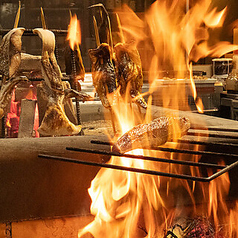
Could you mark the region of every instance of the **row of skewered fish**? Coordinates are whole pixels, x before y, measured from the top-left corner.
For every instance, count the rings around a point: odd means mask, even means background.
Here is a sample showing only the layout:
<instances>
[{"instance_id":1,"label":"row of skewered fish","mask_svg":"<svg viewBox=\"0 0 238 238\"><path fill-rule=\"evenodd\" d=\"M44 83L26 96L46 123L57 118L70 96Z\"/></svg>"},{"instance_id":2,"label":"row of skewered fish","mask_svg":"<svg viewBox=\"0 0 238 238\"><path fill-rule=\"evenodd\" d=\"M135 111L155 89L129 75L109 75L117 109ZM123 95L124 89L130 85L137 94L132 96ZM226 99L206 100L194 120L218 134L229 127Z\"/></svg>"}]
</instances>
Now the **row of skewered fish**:
<instances>
[{"instance_id":1,"label":"row of skewered fish","mask_svg":"<svg viewBox=\"0 0 238 238\"><path fill-rule=\"evenodd\" d=\"M140 107L146 109L147 105L141 94L143 83L143 78L141 61L139 53L134 43L118 43L113 47L110 25L110 20L107 12L105 8L102 4L97 4L90 7L98 7L103 9L101 16L101 21L98 28L94 23L97 44L97 48L88 50L92 65L92 74L94 86L104 107L109 108L116 103L118 98L117 89L120 88L120 92L119 96L125 97L128 93L130 95L131 101L136 103ZM100 36L103 38L104 35L109 35L108 40L106 39L101 39L104 41L108 41L100 44ZM103 12L105 16L103 18Z\"/></svg>"},{"instance_id":2,"label":"row of skewered fish","mask_svg":"<svg viewBox=\"0 0 238 238\"><path fill-rule=\"evenodd\" d=\"M141 107L146 108L146 102L140 94L142 88L143 80L141 64L139 53L133 44L120 43L113 47L106 43L102 43L95 49L89 50L89 55L92 63L93 83L104 107L109 108L117 102L118 97L117 90L120 85L120 93L123 97L128 91L132 99L135 98L135 102ZM62 81L62 77L61 72L54 55L55 41L54 35L51 31L42 28L34 29L34 33L38 34L42 41L41 72L44 79L42 93L48 102L47 109L41 125L38 131L43 135L69 135L78 133L81 127L73 125L68 119L64 112L64 105L71 96L78 97L82 100L89 100L88 95L83 94L69 88L69 85ZM18 72L22 59L21 47L22 43L21 38L24 32L24 28L18 28L16 27L3 37L0 47L0 72L3 76L0 94L0 118L6 114L6 109L11 97L12 92L16 84L22 81L27 81L27 78L22 76ZM109 102L108 97L111 101Z\"/></svg>"},{"instance_id":3,"label":"row of skewered fish","mask_svg":"<svg viewBox=\"0 0 238 238\"><path fill-rule=\"evenodd\" d=\"M118 87L120 88L120 92L119 96L126 97L130 96L132 102L134 102L140 107L146 109L147 105L142 95L143 78L141 61L139 53L134 43L127 43L122 40L122 43L117 43L114 47L112 43L112 37L104 39L107 43L100 43L99 37L104 35L100 32L107 30L110 37L110 20L106 10L102 4L96 4L91 7L99 7L104 10L106 22L101 22L99 28L95 27L95 34L98 47L95 49L90 49L89 54L92 65L92 71L93 83L104 107L109 108L112 106L117 105L118 95ZM132 128L120 137L112 147L112 151L122 153L124 153L137 148L149 148L161 145L169 141L176 140L185 134L186 134L190 127L190 122L188 118L172 116L158 118L146 124L140 124ZM96 25L94 17L94 26Z\"/></svg>"},{"instance_id":4,"label":"row of skewered fish","mask_svg":"<svg viewBox=\"0 0 238 238\"><path fill-rule=\"evenodd\" d=\"M92 71L93 83L101 101L104 107L109 108L116 103L116 94L118 86L120 86L120 95L124 97L128 91L132 100L134 99L135 103L139 106L145 109L147 108L147 104L141 94L143 83L143 79L141 63L139 54L136 48L133 44L119 43L114 47L114 53L107 43L102 43L95 49L89 50L89 54L92 64ZM112 97L109 97L111 93Z\"/></svg>"},{"instance_id":5,"label":"row of skewered fish","mask_svg":"<svg viewBox=\"0 0 238 238\"><path fill-rule=\"evenodd\" d=\"M62 76L61 71L57 63L54 52L55 46L55 37L52 31L41 28L36 28L33 33L40 35L39 36L42 40L41 72L44 79L44 81L40 86L42 94L45 99L48 103L44 117L38 130L40 134L45 136L60 135L71 135L78 134L81 129L81 125L74 125L68 118L65 113L64 106L65 104L69 103L71 97L76 97L83 101L90 99L90 96L82 92L71 89L69 83L62 81ZM24 32L24 28L14 28L4 36L0 45L0 72L3 78L0 93L0 118L7 114L7 107L9 104L14 87L17 83L28 80L26 76L21 76L18 71L20 66L22 57L21 48L22 44L21 37Z\"/></svg>"},{"instance_id":6,"label":"row of skewered fish","mask_svg":"<svg viewBox=\"0 0 238 238\"><path fill-rule=\"evenodd\" d=\"M116 105L119 96L125 96L129 92L132 101L136 103L139 107L146 109L147 105L141 94L143 79L140 56L134 44L122 43L117 43L114 47L108 43L102 43L95 49L90 49L89 54L92 64L92 71L93 83L102 103L104 107L110 109L112 105ZM38 130L40 134L45 136L54 135L71 135L78 134L81 129L81 125L74 125L67 117L64 110L64 105L70 102L70 97L75 97L83 101L90 100L90 97L82 92L71 89L68 82L63 82L61 71L57 63L54 52L55 46L55 37L52 31L41 28L36 28L33 32L41 38L42 42L41 69L41 73L44 79L43 83L40 86L40 91L42 95L48 103L44 117ZM123 153L135 148L143 147L149 141L150 146L162 144L173 138L177 138L189 130L189 121L185 118L159 118L147 124L142 124L135 127L121 137L114 146L113 150ZM23 54L21 52L21 38L25 28L14 28L9 33L4 36L0 46L0 72L3 76L0 94L0 119L6 114L8 105L11 98L12 92L16 84L22 81L27 81L27 78L20 75L18 71L20 66ZM171 133L170 128L173 123L179 124L181 135ZM120 94L118 94L118 86L120 89Z\"/></svg>"}]
</instances>

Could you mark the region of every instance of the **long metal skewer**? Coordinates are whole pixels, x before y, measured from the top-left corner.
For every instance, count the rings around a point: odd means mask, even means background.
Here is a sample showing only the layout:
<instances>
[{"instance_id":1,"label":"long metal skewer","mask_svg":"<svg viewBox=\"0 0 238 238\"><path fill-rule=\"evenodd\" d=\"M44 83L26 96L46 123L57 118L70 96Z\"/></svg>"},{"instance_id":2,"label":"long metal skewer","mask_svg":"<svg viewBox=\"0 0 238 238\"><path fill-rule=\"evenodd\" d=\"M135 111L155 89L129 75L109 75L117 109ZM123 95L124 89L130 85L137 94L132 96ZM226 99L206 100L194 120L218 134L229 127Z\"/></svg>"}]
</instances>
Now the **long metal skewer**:
<instances>
[{"instance_id":1,"label":"long metal skewer","mask_svg":"<svg viewBox=\"0 0 238 238\"><path fill-rule=\"evenodd\" d=\"M177 149L168 147L164 147L160 146L159 147L143 148L144 149L157 150L167 152L181 153L188 154L201 155L205 155L221 157L238 158L238 155L236 154L224 153L209 151L199 151L184 149ZM91 140L92 145L93 144L110 145L112 146L113 144L112 142L102 141L95 140Z\"/></svg>"},{"instance_id":2,"label":"long metal skewer","mask_svg":"<svg viewBox=\"0 0 238 238\"><path fill-rule=\"evenodd\" d=\"M134 159L139 159L157 162L162 162L172 164L189 165L187 166L213 167L211 168L222 169L226 167L222 165L220 165L208 163L197 162L189 161L175 160L160 158L148 156L139 155L127 154L123 154L115 152L104 151L89 149L76 148L70 147L66 147L67 150L81 152L85 153L89 153L96 154L113 156L120 157L124 157Z\"/></svg>"},{"instance_id":3,"label":"long metal skewer","mask_svg":"<svg viewBox=\"0 0 238 238\"><path fill-rule=\"evenodd\" d=\"M125 171L140 173L150 175L162 176L188 180L202 182L209 182L214 179L228 171L238 165L238 161L228 166L214 174L208 177L200 177L183 174L176 174L163 172L151 170L123 166L111 164L102 163L86 161L78 160L76 159L49 155L39 154L38 157L45 159L59 160L60 161L68 162L93 166L107 168Z\"/></svg>"}]
</instances>

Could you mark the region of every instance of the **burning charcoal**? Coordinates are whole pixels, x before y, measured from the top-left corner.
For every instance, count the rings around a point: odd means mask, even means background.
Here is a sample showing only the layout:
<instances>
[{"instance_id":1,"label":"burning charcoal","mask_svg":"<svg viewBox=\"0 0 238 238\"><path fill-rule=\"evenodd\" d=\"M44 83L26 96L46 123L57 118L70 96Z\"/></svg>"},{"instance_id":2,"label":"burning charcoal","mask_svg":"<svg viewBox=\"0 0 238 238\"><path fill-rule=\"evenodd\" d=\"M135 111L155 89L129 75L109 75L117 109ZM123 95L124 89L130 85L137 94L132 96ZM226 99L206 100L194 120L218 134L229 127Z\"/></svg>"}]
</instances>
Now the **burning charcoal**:
<instances>
[{"instance_id":1,"label":"burning charcoal","mask_svg":"<svg viewBox=\"0 0 238 238\"><path fill-rule=\"evenodd\" d=\"M147 124L140 124L134 127L119 138L112 148L112 151L123 153L134 149L141 148L145 148L162 145L168 141L175 140L186 134L186 133L190 127L190 123L188 118L182 117L160 117Z\"/></svg>"},{"instance_id":2,"label":"burning charcoal","mask_svg":"<svg viewBox=\"0 0 238 238\"><path fill-rule=\"evenodd\" d=\"M76 126L71 122L69 120L65 113L64 109L65 93L64 89L68 89L62 81L62 77L61 72L56 60L54 52L55 44L55 38L53 32L42 28L38 28L33 31L38 34L42 40L42 58L41 62L42 66L42 74L44 78L45 82L42 86L42 93L48 102L47 108L44 117L40 126L38 130L40 134L45 136L49 136L58 135L56 136L78 134L81 130L81 125Z\"/></svg>"},{"instance_id":3,"label":"burning charcoal","mask_svg":"<svg viewBox=\"0 0 238 238\"><path fill-rule=\"evenodd\" d=\"M223 236L217 233L214 229L212 225L207 218L201 217L196 217L198 218L190 219L181 219L175 222L177 223L171 227L166 233L164 237L165 238L224 238Z\"/></svg>"},{"instance_id":4,"label":"burning charcoal","mask_svg":"<svg viewBox=\"0 0 238 238\"><path fill-rule=\"evenodd\" d=\"M120 91L121 95L125 95L128 86L129 88L129 92L132 99L134 99L138 106L139 106L145 109L147 108L147 105L144 99L141 95L143 83L143 78L141 62L139 53L134 44L118 43L114 48L116 59L118 84L121 86Z\"/></svg>"},{"instance_id":5,"label":"burning charcoal","mask_svg":"<svg viewBox=\"0 0 238 238\"><path fill-rule=\"evenodd\" d=\"M102 103L105 108L110 108L112 103L114 105L116 98L117 81L116 76L115 69L112 61L112 57L110 51L110 46L106 43L102 43L100 46L95 49L91 49L89 50L89 54L92 64L92 70L93 84L97 92ZM109 97L112 96L112 100L110 102Z\"/></svg>"}]
</instances>

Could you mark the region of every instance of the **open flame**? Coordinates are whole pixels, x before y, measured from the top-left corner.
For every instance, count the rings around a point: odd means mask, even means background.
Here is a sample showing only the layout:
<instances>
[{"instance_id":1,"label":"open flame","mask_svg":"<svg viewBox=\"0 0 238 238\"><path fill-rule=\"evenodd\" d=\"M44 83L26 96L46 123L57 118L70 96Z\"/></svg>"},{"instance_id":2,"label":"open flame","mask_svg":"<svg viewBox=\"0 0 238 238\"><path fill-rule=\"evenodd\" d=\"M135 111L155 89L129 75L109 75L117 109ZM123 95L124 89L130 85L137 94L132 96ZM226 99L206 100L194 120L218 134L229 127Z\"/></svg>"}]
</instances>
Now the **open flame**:
<instances>
[{"instance_id":1,"label":"open flame","mask_svg":"<svg viewBox=\"0 0 238 238\"><path fill-rule=\"evenodd\" d=\"M226 204L225 199L229 189L229 176L225 174L208 184L191 182L184 180L154 176L102 168L92 182L89 191L92 200L91 212L95 217L94 221L79 231L78 237L81 237L90 232L94 237L111 237L115 238L124 237L163 237L167 238L176 237L182 238L189 237L206 237L204 236L187 236L188 232L192 234L197 229L196 224L200 226L200 230L209 229L208 223L198 219L199 222L186 224L182 223L175 229L169 230L171 233L164 234L173 224L176 218L183 217L205 217L212 221L214 230L213 237L233 238L238 236L237 222L238 218L238 202L235 207L230 207ZM174 86L174 92L168 86L164 93L164 105L168 107L172 103L179 111L181 99L187 97L184 86L180 79L187 79L190 83L199 113L203 111L202 100L197 96L196 87L192 75L191 62L210 55L218 57L238 48L238 47L226 42L222 42L209 46L209 28L221 27L225 16L226 8L219 12L210 9L210 0L201 1L186 12L184 1L173 1L169 7L167 1L155 1L145 15L145 22L138 18L134 12L127 6L123 7L124 11L118 12L122 25L122 29L125 34L123 38L127 41L132 38L137 42L148 40L148 34L138 34L139 31L145 32L146 26L150 36L150 43L144 44L148 51L153 52L151 59L151 70L149 74L150 88L150 94L153 93L163 70L171 70L175 73ZM137 124L150 121L152 117L151 109L151 95L148 101L148 107L145 117L141 117L140 113L129 103L120 99L117 106L111 106L117 118L121 133L124 133ZM165 172L184 173L184 166L167 164L155 162L129 159L124 157L112 157L108 163ZM167 154L157 151L140 150L133 150L129 153L148 155L160 158L164 157L170 159L199 161L200 155L187 155L179 156L172 153ZM185 172L195 176L200 176L199 168L192 168ZM136 22L139 22L139 28L135 29ZM174 129L177 133L178 128L174 125ZM174 147L179 146L175 143L171 143Z\"/></svg>"},{"instance_id":2,"label":"open flame","mask_svg":"<svg viewBox=\"0 0 238 238\"><path fill-rule=\"evenodd\" d=\"M68 27L68 31L67 40L69 40L69 43L72 50L75 50L75 46L81 44L81 32L80 23L78 19L77 18L76 13L75 15L71 17L69 26Z\"/></svg>"}]
</instances>

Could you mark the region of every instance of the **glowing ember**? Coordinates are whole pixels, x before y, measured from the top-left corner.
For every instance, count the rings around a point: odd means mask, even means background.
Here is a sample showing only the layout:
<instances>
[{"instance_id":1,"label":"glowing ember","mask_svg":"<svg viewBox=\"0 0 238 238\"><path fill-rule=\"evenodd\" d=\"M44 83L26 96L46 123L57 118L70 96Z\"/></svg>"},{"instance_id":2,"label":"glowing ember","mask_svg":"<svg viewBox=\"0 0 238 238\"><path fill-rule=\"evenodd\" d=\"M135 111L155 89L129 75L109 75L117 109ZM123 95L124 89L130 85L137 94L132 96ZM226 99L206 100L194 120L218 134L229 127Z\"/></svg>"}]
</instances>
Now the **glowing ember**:
<instances>
[{"instance_id":1,"label":"glowing ember","mask_svg":"<svg viewBox=\"0 0 238 238\"><path fill-rule=\"evenodd\" d=\"M237 237L238 232L237 223L237 206L229 208L225 201L229 188L229 178L227 173L208 184L204 183L192 183L188 181L140 174L117 170L101 169L93 181L89 190L92 201L91 212L95 217L94 221L80 231L77 236L81 237L90 232L94 237L111 237L115 238L144 237L189 238L193 237L198 238L213 237L232 238ZM167 87L163 93L164 106L180 109L182 99L187 97L182 80L187 79L190 83L194 99L199 112L203 111L202 101L197 95L195 84L193 80L191 62L199 59L208 55L219 56L238 48L226 42L218 43L214 46L209 46L208 41L210 37L208 28L221 26L224 20L226 9L220 12L210 9L211 1L205 0L201 1L187 12L185 12L185 1L174 0L169 7L167 1L155 1L145 15L145 22L138 18L134 12L126 6L118 14L121 19L122 29L125 34L125 42L132 38L137 42L148 39L148 35L135 33L136 30L145 32L145 26L148 26L147 32L149 32L150 43L144 45L147 50L154 53L150 57L151 70L149 74L150 88L149 93L153 93L163 70L172 70L176 74L173 88ZM119 99L117 106L112 107L120 127L120 132L124 133L139 123L145 123L151 121L152 117L151 108L152 97L150 96L148 102L148 107L144 118L138 111L125 100ZM129 159L124 157L112 157L109 163L131 167L174 173L190 174L194 176L200 176L201 171L194 167L187 169L179 165L166 164L155 162ZM181 156L171 153L167 154L159 151L135 150L129 153L148 155L159 158L163 157L176 160L200 161L200 156L185 155ZM186 217L194 218L190 223L190 229L185 228L174 236L170 232L165 237L165 231L171 231L175 218ZM174 125L173 130L178 134L178 127ZM194 219L196 217L205 217L205 219ZM179 145L175 143L170 146L175 147ZM134 27L139 22L139 29ZM178 228L183 227L179 223Z\"/></svg>"}]
</instances>

